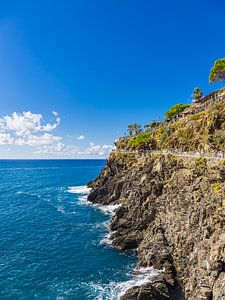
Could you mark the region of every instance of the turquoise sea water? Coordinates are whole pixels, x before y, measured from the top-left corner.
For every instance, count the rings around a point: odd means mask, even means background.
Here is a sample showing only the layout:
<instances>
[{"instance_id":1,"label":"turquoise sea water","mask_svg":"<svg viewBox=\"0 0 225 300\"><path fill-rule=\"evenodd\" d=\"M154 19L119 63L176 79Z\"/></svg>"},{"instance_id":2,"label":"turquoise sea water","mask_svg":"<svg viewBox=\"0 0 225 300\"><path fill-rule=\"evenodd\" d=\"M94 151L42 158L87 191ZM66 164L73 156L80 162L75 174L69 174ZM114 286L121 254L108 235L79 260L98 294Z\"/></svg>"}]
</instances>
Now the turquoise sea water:
<instances>
[{"instance_id":1,"label":"turquoise sea water","mask_svg":"<svg viewBox=\"0 0 225 300\"><path fill-rule=\"evenodd\" d=\"M131 273L136 264L136 257L131 253L121 253L103 242L108 232L107 225L111 216L99 208L87 205L85 185L97 176L104 165L105 160L43 160L31 161L26 160L12 161L0 161L0 299L78 299L117 299L118 295L124 287L130 284Z\"/></svg>"}]
</instances>

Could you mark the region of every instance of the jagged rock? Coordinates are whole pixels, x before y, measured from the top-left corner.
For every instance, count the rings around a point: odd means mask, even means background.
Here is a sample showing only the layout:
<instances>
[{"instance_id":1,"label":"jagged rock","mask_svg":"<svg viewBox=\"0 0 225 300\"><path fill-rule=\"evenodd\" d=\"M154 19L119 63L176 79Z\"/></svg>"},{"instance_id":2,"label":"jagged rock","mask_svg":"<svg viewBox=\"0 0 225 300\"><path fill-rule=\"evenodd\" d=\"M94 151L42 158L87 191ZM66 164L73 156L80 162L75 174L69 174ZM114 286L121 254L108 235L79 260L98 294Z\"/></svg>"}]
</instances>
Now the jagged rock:
<instances>
[{"instance_id":1,"label":"jagged rock","mask_svg":"<svg viewBox=\"0 0 225 300\"><path fill-rule=\"evenodd\" d=\"M98 178L89 185L92 189L88 199L94 203L109 204L121 204L111 221L110 227L114 233L111 235L112 245L122 250L133 249L138 249L139 265L145 267L152 266L163 271L158 283L154 280L140 287L133 287L127 291L121 300L144 299L154 299L221 300L225 299L225 235L224 231L225 219L224 199L225 195L225 181L224 172L220 171L225 167L217 160L209 160L204 163L204 169L195 158L185 158L161 155L154 155L138 160L131 155L115 152L110 155L106 166Z\"/></svg>"},{"instance_id":2,"label":"jagged rock","mask_svg":"<svg viewBox=\"0 0 225 300\"><path fill-rule=\"evenodd\" d=\"M163 277L159 278L161 279L158 278L154 280L155 281L150 284L146 284L141 286L133 287L126 291L125 295L121 297L121 300L137 300L135 299L142 300L166 300L170 299L170 293L168 288L163 279Z\"/></svg>"}]
</instances>

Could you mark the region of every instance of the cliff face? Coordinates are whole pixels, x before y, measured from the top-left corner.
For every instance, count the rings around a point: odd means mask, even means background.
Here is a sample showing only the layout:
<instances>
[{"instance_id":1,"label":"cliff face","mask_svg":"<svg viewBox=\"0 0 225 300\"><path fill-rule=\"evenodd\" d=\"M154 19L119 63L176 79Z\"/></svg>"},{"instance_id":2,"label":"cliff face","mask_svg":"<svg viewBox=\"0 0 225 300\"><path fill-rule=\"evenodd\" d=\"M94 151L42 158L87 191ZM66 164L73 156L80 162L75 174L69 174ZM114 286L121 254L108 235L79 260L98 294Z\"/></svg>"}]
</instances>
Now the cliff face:
<instances>
[{"instance_id":1,"label":"cliff face","mask_svg":"<svg viewBox=\"0 0 225 300\"><path fill-rule=\"evenodd\" d=\"M110 227L112 231L112 245L122 250L138 248L139 265L144 267L151 266L164 271L151 282L140 287L134 287L128 290L122 299L194 299L212 299L217 300L225 299L225 184L225 161L211 160L206 160L202 158L182 158L169 155L153 154L146 158L138 159L132 154L113 152L110 156L106 166L97 179L90 184L92 191L89 196L89 202L105 204L121 204L111 222Z\"/></svg>"}]
</instances>

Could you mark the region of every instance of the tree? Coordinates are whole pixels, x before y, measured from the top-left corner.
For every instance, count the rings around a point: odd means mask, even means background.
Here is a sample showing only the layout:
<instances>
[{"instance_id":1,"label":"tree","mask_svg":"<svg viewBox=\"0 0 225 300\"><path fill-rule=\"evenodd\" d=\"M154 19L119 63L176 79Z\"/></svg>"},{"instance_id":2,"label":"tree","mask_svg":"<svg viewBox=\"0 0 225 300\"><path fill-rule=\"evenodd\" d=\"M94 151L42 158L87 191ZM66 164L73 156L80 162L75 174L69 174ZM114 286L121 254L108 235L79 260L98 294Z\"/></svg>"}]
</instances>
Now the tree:
<instances>
[{"instance_id":1,"label":"tree","mask_svg":"<svg viewBox=\"0 0 225 300\"><path fill-rule=\"evenodd\" d=\"M202 97L203 96L203 92L201 88L196 87L195 89L194 87L193 96L195 100L195 101L199 101Z\"/></svg>"},{"instance_id":2,"label":"tree","mask_svg":"<svg viewBox=\"0 0 225 300\"><path fill-rule=\"evenodd\" d=\"M142 128L140 124L134 123L133 126L133 130L134 130L136 135L140 134L142 132Z\"/></svg>"},{"instance_id":3,"label":"tree","mask_svg":"<svg viewBox=\"0 0 225 300\"><path fill-rule=\"evenodd\" d=\"M166 118L170 120L171 120L175 117L180 113L190 106L189 104L177 104L173 106L165 113Z\"/></svg>"},{"instance_id":4,"label":"tree","mask_svg":"<svg viewBox=\"0 0 225 300\"><path fill-rule=\"evenodd\" d=\"M133 125L131 124L129 125L128 126L128 132L131 137L133 134Z\"/></svg>"},{"instance_id":5,"label":"tree","mask_svg":"<svg viewBox=\"0 0 225 300\"><path fill-rule=\"evenodd\" d=\"M142 149L155 149L157 145L157 143L155 139L150 135L147 133L142 133L138 135L133 137L128 143L128 146L131 147Z\"/></svg>"},{"instance_id":6,"label":"tree","mask_svg":"<svg viewBox=\"0 0 225 300\"><path fill-rule=\"evenodd\" d=\"M160 124L160 122L158 121L152 121L150 122L144 126L147 132L148 131L158 127Z\"/></svg>"},{"instance_id":7,"label":"tree","mask_svg":"<svg viewBox=\"0 0 225 300\"><path fill-rule=\"evenodd\" d=\"M215 61L214 66L211 68L209 77L209 81L210 83L215 82L221 82L225 81L225 58L223 58Z\"/></svg>"}]
</instances>

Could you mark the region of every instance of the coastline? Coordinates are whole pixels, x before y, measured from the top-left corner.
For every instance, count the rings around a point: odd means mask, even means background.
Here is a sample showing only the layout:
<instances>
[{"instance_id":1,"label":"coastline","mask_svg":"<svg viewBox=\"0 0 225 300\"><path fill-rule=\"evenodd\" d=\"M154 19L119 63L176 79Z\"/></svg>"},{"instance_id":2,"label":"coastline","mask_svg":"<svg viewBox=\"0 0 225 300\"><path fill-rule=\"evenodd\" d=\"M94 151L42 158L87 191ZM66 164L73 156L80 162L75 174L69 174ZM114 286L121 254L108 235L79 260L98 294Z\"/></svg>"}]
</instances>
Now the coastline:
<instances>
[{"instance_id":1,"label":"coastline","mask_svg":"<svg viewBox=\"0 0 225 300\"><path fill-rule=\"evenodd\" d=\"M211 160L195 158L176 157L172 155L156 154L138 158L129 153L112 152L105 167L97 178L87 186L93 188L87 198L91 203L105 205L120 204L110 223L110 228L113 232L110 237L112 246L122 251L133 249L138 250L138 267L152 268L164 271L147 283L129 288L120 299L122 300L139 299L139 298L155 300L162 299L208 299L219 300L225 291L224 282L223 246L224 242L223 228L224 224L224 216L223 203L219 193L214 187L220 187L218 180L223 181L223 162L216 160Z\"/></svg>"}]
</instances>

